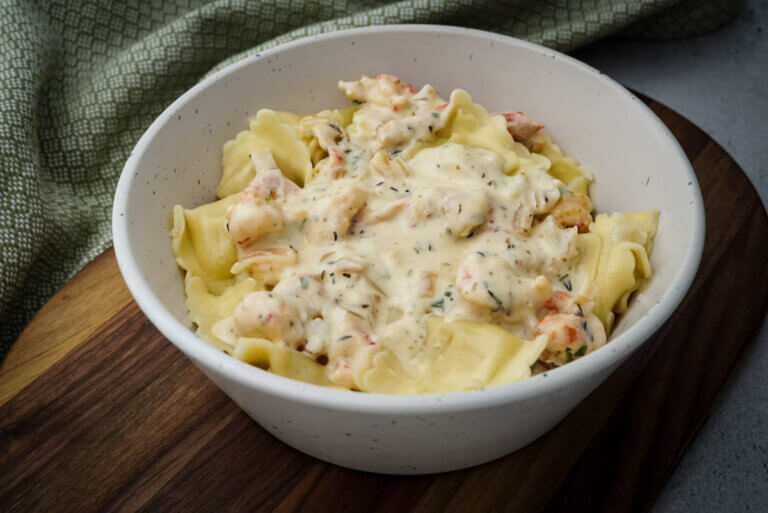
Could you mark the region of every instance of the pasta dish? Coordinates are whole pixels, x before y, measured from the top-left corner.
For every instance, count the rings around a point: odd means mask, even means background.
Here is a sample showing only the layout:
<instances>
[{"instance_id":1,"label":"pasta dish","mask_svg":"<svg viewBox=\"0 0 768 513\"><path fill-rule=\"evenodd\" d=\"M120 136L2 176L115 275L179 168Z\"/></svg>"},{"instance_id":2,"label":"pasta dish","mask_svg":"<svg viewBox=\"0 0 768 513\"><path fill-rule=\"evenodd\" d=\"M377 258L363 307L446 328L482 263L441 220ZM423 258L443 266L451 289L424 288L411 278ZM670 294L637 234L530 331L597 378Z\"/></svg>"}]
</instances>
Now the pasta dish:
<instances>
[{"instance_id":1,"label":"pasta dish","mask_svg":"<svg viewBox=\"0 0 768 513\"><path fill-rule=\"evenodd\" d=\"M261 109L247 129L224 145L222 174L215 202L189 209L176 205L173 211L172 247L184 279L189 314L199 337L237 358L277 374L316 384L366 392L397 393L449 392L499 385L571 362L605 345L616 315L625 311L631 295L652 275L649 260L659 212L595 214L588 193L592 172L564 154L540 126L519 111L490 114L463 90L454 90L447 102L428 84L419 90L389 74L338 83L353 106L306 115Z\"/></svg>"}]
</instances>

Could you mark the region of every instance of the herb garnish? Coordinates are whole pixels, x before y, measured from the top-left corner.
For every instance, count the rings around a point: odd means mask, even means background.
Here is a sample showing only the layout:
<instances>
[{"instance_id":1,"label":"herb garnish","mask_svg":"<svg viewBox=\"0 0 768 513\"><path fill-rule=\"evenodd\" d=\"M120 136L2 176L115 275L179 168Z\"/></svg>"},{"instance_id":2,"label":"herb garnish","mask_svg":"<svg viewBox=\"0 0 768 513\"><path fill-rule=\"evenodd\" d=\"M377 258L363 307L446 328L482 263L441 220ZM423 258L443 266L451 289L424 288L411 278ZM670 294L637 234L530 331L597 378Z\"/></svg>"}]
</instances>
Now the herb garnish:
<instances>
[{"instance_id":1,"label":"herb garnish","mask_svg":"<svg viewBox=\"0 0 768 513\"><path fill-rule=\"evenodd\" d=\"M486 291L496 304L496 305L492 311L493 312L495 312L501 310L502 306L502 302L490 289Z\"/></svg>"}]
</instances>

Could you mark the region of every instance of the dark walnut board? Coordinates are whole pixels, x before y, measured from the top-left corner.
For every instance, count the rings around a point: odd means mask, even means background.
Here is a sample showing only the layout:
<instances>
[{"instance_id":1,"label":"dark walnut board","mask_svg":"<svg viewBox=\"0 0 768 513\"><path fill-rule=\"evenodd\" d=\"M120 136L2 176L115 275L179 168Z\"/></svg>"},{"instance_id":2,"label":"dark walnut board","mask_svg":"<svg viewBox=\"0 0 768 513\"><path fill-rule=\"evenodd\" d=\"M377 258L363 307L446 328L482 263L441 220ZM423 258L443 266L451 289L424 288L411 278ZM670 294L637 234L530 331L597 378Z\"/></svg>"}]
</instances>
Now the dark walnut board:
<instances>
[{"instance_id":1,"label":"dark walnut board","mask_svg":"<svg viewBox=\"0 0 768 513\"><path fill-rule=\"evenodd\" d=\"M705 133L671 110L651 100L645 100L678 138L695 168L703 191L707 217L707 238L700 270L682 305L664 327L553 430L517 453L475 468L446 474L410 477L384 476L348 470L311 458L279 442L244 414L147 321L125 288L110 249L70 280L33 319L0 369L0 511L268 511L291 512L358 511L372 512L569 511L647 511L697 432L732 370L760 327L768 305L768 219L757 194L735 162Z\"/></svg>"}]
</instances>

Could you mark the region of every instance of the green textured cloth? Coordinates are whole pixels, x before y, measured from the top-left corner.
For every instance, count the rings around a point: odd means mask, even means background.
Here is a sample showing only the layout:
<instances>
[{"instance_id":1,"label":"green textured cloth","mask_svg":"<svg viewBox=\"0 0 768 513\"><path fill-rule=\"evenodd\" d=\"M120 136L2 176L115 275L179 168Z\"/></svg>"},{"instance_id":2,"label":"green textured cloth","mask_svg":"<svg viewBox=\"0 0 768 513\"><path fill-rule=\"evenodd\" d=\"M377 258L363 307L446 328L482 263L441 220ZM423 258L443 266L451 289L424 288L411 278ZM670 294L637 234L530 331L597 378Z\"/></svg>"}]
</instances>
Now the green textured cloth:
<instances>
[{"instance_id":1,"label":"green textured cloth","mask_svg":"<svg viewBox=\"0 0 768 513\"><path fill-rule=\"evenodd\" d=\"M254 52L300 37L345 28L394 23L430 23L468 26L512 35L561 50L569 50L611 34L638 37L680 37L714 29L728 20L738 8L735 0L546 0L433 0L390 2L367 0L292 0L234 1L172 0L162 1L0 0L0 281L0 359L35 312L73 274L111 244L110 217L113 192L127 154L148 125L176 97L214 69Z\"/></svg>"}]
</instances>

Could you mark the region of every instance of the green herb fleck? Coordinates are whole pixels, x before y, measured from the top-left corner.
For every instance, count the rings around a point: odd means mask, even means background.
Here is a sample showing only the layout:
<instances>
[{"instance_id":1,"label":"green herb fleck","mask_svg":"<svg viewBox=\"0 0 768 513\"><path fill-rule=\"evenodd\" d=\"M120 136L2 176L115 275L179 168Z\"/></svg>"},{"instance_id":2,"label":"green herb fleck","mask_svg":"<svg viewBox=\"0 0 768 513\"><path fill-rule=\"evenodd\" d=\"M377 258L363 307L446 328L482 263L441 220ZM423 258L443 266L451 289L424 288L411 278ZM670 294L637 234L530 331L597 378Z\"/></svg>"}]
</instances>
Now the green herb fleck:
<instances>
[{"instance_id":1,"label":"green herb fleck","mask_svg":"<svg viewBox=\"0 0 768 513\"><path fill-rule=\"evenodd\" d=\"M496 304L496 305L492 311L495 312L500 310L502 306L502 302L491 290L487 290L487 292Z\"/></svg>"}]
</instances>

